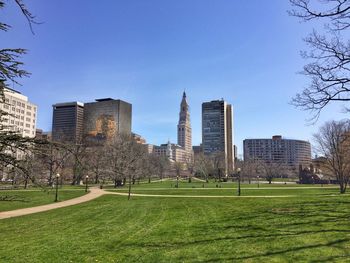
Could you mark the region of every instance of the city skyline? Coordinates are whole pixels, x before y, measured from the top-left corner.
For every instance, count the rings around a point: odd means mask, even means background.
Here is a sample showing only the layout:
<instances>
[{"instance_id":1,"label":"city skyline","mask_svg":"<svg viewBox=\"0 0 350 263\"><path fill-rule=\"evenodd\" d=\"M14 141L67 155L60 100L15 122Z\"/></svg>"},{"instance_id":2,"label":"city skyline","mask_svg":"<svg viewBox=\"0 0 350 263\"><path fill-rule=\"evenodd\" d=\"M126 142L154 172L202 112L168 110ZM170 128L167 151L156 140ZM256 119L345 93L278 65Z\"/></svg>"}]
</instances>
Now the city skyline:
<instances>
[{"instance_id":1,"label":"city skyline","mask_svg":"<svg viewBox=\"0 0 350 263\"><path fill-rule=\"evenodd\" d=\"M13 46L22 41L29 52L23 59L26 67L33 75L29 78L20 80L22 87L15 85L15 89L25 94L38 106L38 129L51 130L51 105L64 101L92 101L96 98L115 97L133 103L133 131L145 137L149 143L158 145L169 139L176 143L177 107L177 98L185 88L188 95L192 121L193 145L201 143L201 102L224 98L235 107L235 142L241 155L243 140L247 138L268 138L276 134L282 134L286 137L312 141L312 134L326 121L333 118L340 119L347 117L341 111L341 107L332 105L324 111L316 125L308 125L305 121L310 115L290 105L290 99L310 81L298 73L305 63L298 51L306 49L303 39L313 26L317 27L321 24L301 24L294 18L287 15L286 11L290 9L289 3L281 1L262 2L256 0L238 4L225 2L202 1L167 3L152 0L148 3L125 3L117 1L109 4L96 6L90 3L62 1L46 5L44 1L32 2L29 6L42 24L34 26L35 35L31 34L17 10L10 4L5 17L14 21L13 29L7 33L9 37L4 40L4 45ZM100 12L106 15L91 22L91 17ZM61 19L63 12L65 19Z\"/></svg>"}]
</instances>

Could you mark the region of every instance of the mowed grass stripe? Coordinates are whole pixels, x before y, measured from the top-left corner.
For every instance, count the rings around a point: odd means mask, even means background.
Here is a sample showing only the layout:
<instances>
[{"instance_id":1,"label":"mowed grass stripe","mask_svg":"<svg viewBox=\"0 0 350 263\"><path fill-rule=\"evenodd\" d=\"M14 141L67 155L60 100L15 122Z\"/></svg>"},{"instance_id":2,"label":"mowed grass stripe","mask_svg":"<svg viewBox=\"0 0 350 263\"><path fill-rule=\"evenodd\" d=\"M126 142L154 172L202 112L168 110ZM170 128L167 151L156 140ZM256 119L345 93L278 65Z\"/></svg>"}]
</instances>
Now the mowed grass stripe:
<instances>
[{"instance_id":1,"label":"mowed grass stripe","mask_svg":"<svg viewBox=\"0 0 350 263\"><path fill-rule=\"evenodd\" d=\"M332 257L344 260L350 248L349 224L350 202L349 196L338 196L329 198L314 196L302 196L298 198L286 199L222 199L148 198L140 197L127 201L126 196L106 195L90 202L70 207L13 219L5 219L0 226L0 233L7 238L0 240L0 262L23 262L29 260L33 262L191 262L292 262L326 260Z\"/></svg>"}]
</instances>

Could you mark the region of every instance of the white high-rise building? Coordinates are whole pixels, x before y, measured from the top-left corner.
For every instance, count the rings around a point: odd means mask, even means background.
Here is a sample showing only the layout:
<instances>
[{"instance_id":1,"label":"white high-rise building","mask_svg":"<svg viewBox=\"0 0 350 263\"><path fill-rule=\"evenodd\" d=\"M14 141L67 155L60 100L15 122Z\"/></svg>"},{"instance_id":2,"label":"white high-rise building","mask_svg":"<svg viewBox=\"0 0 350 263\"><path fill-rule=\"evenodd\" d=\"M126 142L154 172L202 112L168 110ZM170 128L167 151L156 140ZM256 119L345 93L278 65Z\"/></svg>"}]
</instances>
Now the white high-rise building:
<instances>
[{"instance_id":1,"label":"white high-rise building","mask_svg":"<svg viewBox=\"0 0 350 263\"><path fill-rule=\"evenodd\" d=\"M36 134L37 112L37 106L34 104L28 101L28 97L24 96L19 92L11 89L5 88L4 91L5 103L0 103L0 109L5 112L10 113L4 117L1 124L4 128L8 130L17 132L24 137L28 137L33 138Z\"/></svg>"}]
</instances>

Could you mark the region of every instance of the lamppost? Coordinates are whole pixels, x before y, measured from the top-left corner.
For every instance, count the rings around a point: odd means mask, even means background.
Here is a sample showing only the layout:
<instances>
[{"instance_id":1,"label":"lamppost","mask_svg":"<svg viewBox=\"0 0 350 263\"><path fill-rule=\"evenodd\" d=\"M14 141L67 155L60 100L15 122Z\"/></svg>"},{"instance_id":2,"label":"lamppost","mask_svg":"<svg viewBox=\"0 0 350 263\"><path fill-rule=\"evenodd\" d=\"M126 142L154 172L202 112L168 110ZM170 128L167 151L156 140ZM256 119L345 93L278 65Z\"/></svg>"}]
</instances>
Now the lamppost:
<instances>
[{"instance_id":1,"label":"lamppost","mask_svg":"<svg viewBox=\"0 0 350 263\"><path fill-rule=\"evenodd\" d=\"M89 176L87 174L85 178L86 178L85 185L86 183L85 192L89 191L88 190L88 180Z\"/></svg>"},{"instance_id":2,"label":"lamppost","mask_svg":"<svg viewBox=\"0 0 350 263\"><path fill-rule=\"evenodd\" d=\"M59 201L58 200L58 182L60 175L58 172L56 175L56 187L55 198L55 202Z\"/></svg>"},{"instance_id":3,"label":"lamppost","mask_svg":"<svg viewBox=\"0 0 350 263\"><path fill-rule=\"evenodd\" d=\"M242 195L241 194L241 180L240 175L241 169L239 168L237 168L238 183L238 196Z\"/></svg>"},{"instance_id":4,"label":"lamppost","mask_svg":"<svg viewBox=\"0 0 350 263\"><path fill-rule=\"evenodd\" d=\"M257 176L258 182L258 189L259 187L259 175Z\"/></svg>"}]
</instances>

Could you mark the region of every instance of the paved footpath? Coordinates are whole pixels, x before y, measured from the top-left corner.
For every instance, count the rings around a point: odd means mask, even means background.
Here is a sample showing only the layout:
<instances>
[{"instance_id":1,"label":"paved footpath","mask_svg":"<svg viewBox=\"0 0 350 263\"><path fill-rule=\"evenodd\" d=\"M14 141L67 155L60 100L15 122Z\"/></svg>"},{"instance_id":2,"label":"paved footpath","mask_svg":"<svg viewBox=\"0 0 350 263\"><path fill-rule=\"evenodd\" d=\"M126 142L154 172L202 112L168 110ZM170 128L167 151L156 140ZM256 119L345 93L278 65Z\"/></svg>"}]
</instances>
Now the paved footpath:
<instances>
[{"instance_id":1,"label":"paved footpath","mask_svg":"<svg viewBox=\"0 0 350 263\"><path fill-rule=\"evenodd\" d=\"M117 192L111 191L107 191L100 189L96 187L91 187L89 193L83 196L76 198L56 203L39 206L9 211L0 212L0 220L3 219L21 216L30 214L37 213L59 208L70 206L86 202L97 198L101 196L106 194L110 195L114 195L127 196L128 193ZM138 197L152 197L175 198L287 198L298 197L298 195L279 195L249 196L237 196L233 195L227 196L222 195L218 196L204 195L171 195L149 194L141 194L131 193L131 196ZM339 196L335 194L330 194L328 195L322 195L325 196Z\"/></svg>"},{"instance_id":2,"label":"paved footpath","mask_svg":"<svg viewBox=\"0 0 350 263\"><path fill-rule=\"evenodd\" d=\"M87 194L83 196L76 198L56 203L33 207L20 209L9 211L0 212L0 220L8 218L21 216L35 213L42 212L54 209L59 208L70 206L86 202L95 199L107 193L105 191L98 188L89 188L90 192Z\"/></svg>"}]
</instances>

